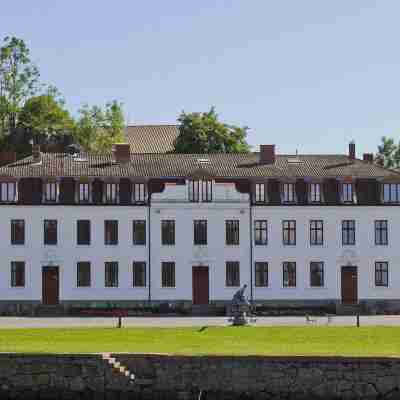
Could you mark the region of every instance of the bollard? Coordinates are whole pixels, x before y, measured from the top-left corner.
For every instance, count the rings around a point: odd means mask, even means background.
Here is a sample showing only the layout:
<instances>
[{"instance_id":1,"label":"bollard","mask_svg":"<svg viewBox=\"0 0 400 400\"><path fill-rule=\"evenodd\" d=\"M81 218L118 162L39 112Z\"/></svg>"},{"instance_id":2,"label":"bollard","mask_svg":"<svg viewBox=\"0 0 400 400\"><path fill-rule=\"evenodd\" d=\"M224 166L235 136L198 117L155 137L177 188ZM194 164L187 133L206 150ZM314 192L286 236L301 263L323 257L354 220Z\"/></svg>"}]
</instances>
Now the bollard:
<instances>
[{"instance_id":1,"label":"bollard","mask_svg":"<svg viewBox=\"0 0 400 400\"><path fill-rule=\"evenodd\" d=\"M116 327L121 328L122 326L122 318L120 314L118 317L118 326Z\"/></svg>"},{"instance_id":2,"label":"bollard","mask_svg":"<svg viewBox=\"0 0 400 400\"><path fill-rule=\"evenodd\" d=\"M356 319L357 327L360 327L360 316L358 312L356 315Z\"/></svg>"}]
</instances>

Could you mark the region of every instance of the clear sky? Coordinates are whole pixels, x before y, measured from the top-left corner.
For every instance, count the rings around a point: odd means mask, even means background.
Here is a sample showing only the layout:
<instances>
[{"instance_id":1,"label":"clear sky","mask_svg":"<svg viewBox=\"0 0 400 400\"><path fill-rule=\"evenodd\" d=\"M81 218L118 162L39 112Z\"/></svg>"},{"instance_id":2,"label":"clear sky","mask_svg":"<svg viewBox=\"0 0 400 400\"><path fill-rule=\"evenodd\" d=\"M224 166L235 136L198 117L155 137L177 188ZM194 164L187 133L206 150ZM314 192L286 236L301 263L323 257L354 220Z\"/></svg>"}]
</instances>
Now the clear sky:
<instances>
[{"instance_id":1,"label":"clear sky","mask_svg":"<svg viewBox=\"0 0 400 400\"><path fill-rule=\"evenodd\" d=\"M358 154L375 151L382 135L400 137L400 53L399 49L400 27L400 2L396 0L278 0L195 1L175 0L96 0L39 0L2 0L0 10L0 36L15 35L25 40L30 48L32 57L40 69L43 81L57 86L63 94L71 111L75 112L82 103L101 104L113 99L121 100L130 123L174 123L180 111L205 111L213 104L223 121L250 127L248 141L252 144L276 144L280 153L327 153L346 152L349 140L355 139Z\"/></svg>"}]
</instances>

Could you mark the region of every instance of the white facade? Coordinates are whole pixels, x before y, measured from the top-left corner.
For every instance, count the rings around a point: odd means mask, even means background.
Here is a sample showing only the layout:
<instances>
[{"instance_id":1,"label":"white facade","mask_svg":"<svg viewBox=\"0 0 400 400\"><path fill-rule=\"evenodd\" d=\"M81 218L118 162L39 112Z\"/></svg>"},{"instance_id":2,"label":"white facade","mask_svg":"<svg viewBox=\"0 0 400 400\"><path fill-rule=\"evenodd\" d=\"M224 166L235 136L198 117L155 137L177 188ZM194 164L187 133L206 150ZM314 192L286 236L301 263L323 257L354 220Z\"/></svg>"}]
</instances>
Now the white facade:
<instances>
[{"instance_id":1,"label":"white facade","mask_svg":"<svg viewBox=\"0 0 400 400\"><path fill-rule=\"evenodd\" d=\"M0 269L0 302L42 301L42 266L59 266L59 302L101 302L135 301L140 302L193 301L192 266L207 266L209 270L209 302L230 300L238 287L226 287L226 261L240 262L240 285L249 284L248 292L256 302L271 301L341 301L341 267L349 265L358 267L358 300L400 300L400 254L397 248L397 239L400 235L400 215L396 206L250 206L249 195L238 193L233 184L213 184L213 201L209 203L192 203L188 201L188 188L184 185L167 185L162 193L153 195L151 206L86 206L42 205L38 206L4 205L0 206L0 243L3 262ZM54 219L58 221L58 245L43 245L43 219ZM251 239L255 220L268 220L268 244L256 246ZM25 219L25 245L11 245L10 221L14 219ZM146 288L132 287L132 264L135 260L146 262ZM25 261L25 287L11 287L11 261ZM225 220L239 220L240 244L235 246L225 244ZM132 220L146 220L147 245L132 245ZM77 287L77 265L78 261L91 261L91 287ZM118 220L119 240L117 245L104 245L104 220ZM77 220L91 220L91 245L77 246ZM310 261L324 262L324 286L316 288L310 286ZM163 287L161 280L161 262L175 261L175 288ZM193 220L207 220L207 245L199 246L193 244ZM257 261L268 262L268 287L254 287L254 265ZM286 246L282 242L282 220L296 220L296 245ZM161 220L175 220L175 245L161 245ZM283 287L282 262L296 261L296 287ZM355 245L342 246L342 220L356 220ZM323 246L310 246L310 220L323 220ZM105 287L105 266L106 261L118 261L118 287ZM375 282L375 261L388 262L388 287L376 287ZM388 220L388 245L375 245L375 220Z\"/></svg>"}]
</instances>

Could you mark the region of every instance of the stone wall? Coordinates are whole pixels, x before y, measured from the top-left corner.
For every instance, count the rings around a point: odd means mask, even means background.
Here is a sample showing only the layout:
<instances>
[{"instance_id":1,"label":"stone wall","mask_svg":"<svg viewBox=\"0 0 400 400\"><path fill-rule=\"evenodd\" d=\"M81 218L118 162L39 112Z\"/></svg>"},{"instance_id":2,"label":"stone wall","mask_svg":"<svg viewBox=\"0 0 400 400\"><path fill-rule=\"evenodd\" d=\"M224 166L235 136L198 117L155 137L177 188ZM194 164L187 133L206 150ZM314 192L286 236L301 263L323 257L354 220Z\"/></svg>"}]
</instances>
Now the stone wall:
<instances>
[{"instance_id":1,"label":"stone wall","mask_svg":"<svg viewBox=\"0 0 400 400\"><path fill-rule=\"evenodd\" d=\"M207 357L119 354L110 356L116 359L118 369L114 368L101 355L42 355L0 354L0 399L105 399L109 400L118 399L200 399L317 399L400 399L400 358L333 358L285 357ZM130 373L136 375L132 381ZM130 374L123 373L128 369Z\"/></svg>"}]
</instances>

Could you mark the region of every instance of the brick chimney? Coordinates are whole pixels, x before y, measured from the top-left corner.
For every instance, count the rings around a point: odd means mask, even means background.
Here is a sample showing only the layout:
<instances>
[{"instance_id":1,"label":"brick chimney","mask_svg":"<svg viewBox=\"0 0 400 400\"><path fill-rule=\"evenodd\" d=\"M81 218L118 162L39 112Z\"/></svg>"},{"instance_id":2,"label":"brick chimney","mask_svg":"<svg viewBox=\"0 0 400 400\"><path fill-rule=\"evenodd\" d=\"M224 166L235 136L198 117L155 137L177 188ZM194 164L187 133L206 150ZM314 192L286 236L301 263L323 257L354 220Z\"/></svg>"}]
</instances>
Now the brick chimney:
<instances>
[{"instance_id":1,"label":"brick chimney","mask_svg":"<svg viewBox=\"0 0 400 400\"><path fill-rule=\"evenodd\" d=\"M372 153L364 153L363 156L363 161L371 163L373 163L374 157Z\"/></svg>"},{"instance_id":2,"label":"brick chimney","mask_svg":"<svg viewBox=\"0 0 400 400\"><path fill-rule=\"evenodd\" d=\"M275 162L275 145L260 145L260 161L259 159L260 164L274 164Z\"/></svg>"},{"instance_id":3,"label":"brick chimney","mask_svg":"<svg viewBox=\"0 0 400 400\"><path fill-rule=\"evenodd\" d=\"M41 161L41 154L40 145L36 145L38 144L32 146L32 155L33 163L40 163Z\"/></svg>"},{"instance_id":4,"label":"brick chimney","mask_svg":"<svg viewBox=\"0 0 400 400\"><path fill-rule=\"evenodd\" d=\"M122 164L130 162L130 145L125 143L116 143L118 144L114 144L113 153L114 151L114 158L117 163Z\"/></svg>"},{"instance_id":5,"label":"brick chimney","mask_svg":"<svg viewBox=\"0 0 400 400\"><path fill-rule=\"evenodd\" d=\"M356 157L356 154L355 143L356 142L352 141L349 144L349 152L348 156L350 160L351 158L353 161Z\"/></svg>"}]
</instances>

